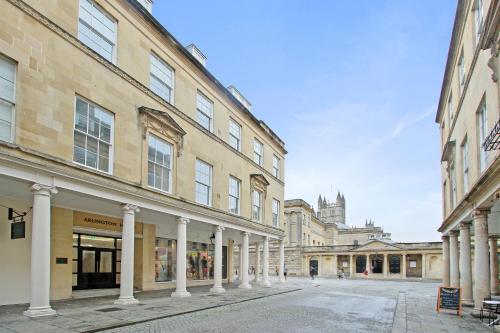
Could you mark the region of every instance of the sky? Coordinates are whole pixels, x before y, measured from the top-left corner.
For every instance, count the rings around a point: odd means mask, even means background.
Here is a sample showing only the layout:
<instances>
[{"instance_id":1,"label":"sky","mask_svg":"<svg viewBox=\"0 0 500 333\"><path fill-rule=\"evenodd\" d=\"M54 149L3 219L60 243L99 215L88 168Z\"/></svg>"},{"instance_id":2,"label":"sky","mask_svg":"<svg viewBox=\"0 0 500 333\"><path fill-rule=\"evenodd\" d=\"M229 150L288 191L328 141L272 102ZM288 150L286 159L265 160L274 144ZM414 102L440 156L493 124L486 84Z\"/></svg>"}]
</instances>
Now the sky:
<instances>
[{"instance_id":1,"label":"sky","mask_svg":"<svg viewBox=\"0 0 500 333\"><path fill-rule=\"evenodd\" d=\"M284 141L288 152L285 163L285 199L301 198L316 207L319 194L334 202L338 190L345 195L347 225L363 226L366 219L372 219L397 241L408 242L441 240L436 230L442 221L439 128L434 121L441 87L457 0L381 0L341 1L295 0L209 1L155 0L153 15L184 45L195 43L207 57L207 67L226 87L233 83L252 104L252 112L270 126Z\"/></svg>"}]
</instances>

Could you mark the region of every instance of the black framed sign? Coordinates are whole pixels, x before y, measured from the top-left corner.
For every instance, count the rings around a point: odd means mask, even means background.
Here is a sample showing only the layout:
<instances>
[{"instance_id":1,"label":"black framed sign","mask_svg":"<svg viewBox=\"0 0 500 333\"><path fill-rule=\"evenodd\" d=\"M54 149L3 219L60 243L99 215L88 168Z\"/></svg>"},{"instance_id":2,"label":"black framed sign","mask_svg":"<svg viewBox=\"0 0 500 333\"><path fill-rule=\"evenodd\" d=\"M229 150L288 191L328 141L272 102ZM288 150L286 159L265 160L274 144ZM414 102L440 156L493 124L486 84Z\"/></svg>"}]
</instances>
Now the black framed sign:
<instances>
[{"instance_id":1,"label":"black framed sign","mask_svg":"<svg viewBox=\"0 0 500 333\"><path fill-rule=\"evenodd\" d=\"M20 221L22 222L17 222L11 223L11 239L20 239L25 238L25 221Z\"/></svg>"}]
</instances>

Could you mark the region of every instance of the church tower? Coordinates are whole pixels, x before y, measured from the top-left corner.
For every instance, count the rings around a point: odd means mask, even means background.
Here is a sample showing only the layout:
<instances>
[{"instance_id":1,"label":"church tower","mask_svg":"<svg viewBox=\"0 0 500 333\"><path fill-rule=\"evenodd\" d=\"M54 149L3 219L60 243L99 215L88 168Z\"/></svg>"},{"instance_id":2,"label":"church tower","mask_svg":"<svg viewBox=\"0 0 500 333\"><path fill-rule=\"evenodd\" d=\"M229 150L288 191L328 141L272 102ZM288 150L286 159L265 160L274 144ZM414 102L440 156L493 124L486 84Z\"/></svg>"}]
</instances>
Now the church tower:
<instances>
[{"instance_id":1,"label":"church tower","mask_svg":"<svg viewBox=\"0 0 500 333\"><path fill-rule=\"evenodd\" d=\"M338 193L334 207L334 214L333 221L338 224L344 224L344 226L346 222L345 213L345 200L344 196L339 193L341 192L338 192Z\"/></svg>"}]
</instances>

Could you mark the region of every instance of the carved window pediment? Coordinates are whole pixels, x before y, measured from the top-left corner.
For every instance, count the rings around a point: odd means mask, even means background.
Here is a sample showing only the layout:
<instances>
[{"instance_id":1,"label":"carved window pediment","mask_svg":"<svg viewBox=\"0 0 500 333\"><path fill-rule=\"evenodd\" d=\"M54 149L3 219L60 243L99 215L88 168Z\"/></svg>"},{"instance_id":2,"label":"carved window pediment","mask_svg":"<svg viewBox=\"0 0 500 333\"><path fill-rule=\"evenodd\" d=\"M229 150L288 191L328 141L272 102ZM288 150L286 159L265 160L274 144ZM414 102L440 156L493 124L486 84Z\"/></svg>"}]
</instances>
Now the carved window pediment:
<instances>
[{"instance_id":1,"label":"carved window pediment","mask_svg":"<svg viewBox=\"0 0 500 333\"><path fill-rule=\"evenodd\" d=\"M263 193L265 198L267 192L267 188L270 184L263 174L251 174L250 176L250 180L251 188L257 189Z\"/></svg>"},{"instance_id":2,"label":"carved window pediment","mask_svg":"<svg viewBox=\"0 0 500 333\"><path fill-rule=\"evenodd\" d=\"M148 130L151 129L159 133L177 144L177 155L180 156L182 155L183 143L183 137L186 133L178 123L167 113L163 111L157 110L142 106L138 109L141 118L141 122L143 126L143 137L146 138Z\"/></svg>"}]
</instances>

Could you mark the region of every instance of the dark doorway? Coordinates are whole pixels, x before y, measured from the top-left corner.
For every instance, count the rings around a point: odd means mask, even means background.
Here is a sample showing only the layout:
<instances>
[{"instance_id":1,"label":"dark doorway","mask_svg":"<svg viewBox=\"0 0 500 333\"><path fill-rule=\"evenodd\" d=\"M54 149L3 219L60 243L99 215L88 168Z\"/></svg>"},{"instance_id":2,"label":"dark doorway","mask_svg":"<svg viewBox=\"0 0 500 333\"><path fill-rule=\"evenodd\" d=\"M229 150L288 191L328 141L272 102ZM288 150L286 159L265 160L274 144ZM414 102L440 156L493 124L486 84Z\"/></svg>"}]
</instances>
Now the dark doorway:
<instances>
[{"instance_id":1,"label":"dark doorway","mask_svg":"<svg viewBox=\"0 0 500 333\"><path fill-rule=\"evenodd\" d=\"M356 273L364 273L366 270L366 257L364 256L359 256L357 257L356 258Z\"/></svg>"},{"instance_id":2,"label":"dark doorway","mask_svg":"<svg viewBox=\"0 0 500 333\"><path fill-rule=\"evenodd\" d=\"M312 271L313 268L314 270L314 275L318 275L318 260L316 259L310 259L310 275Z\"/></svg>"},{"instance_id":3,"label":"dark doorway","mask_svg":"<svg viewBox=\"0 0 500 333\"><path fill-rule=\"evenodd\" d=\"M116 251L108 249L81 248L81 262L82 268L79 274L79 288L83 289L104 288L110 288L115 287L115 271Z\"/></svg>"},{"instance_id":4,"label":"dark doorway","mask_svg":"<svg viewBox=\"0 0 500 333\"><path fill-rule=\"evenodd\" d=\"M379 273L377 274L383 273L383 257L378 255L375 255L371 261L372 267L372 273Z\"/></svg>"}]
</instances>

